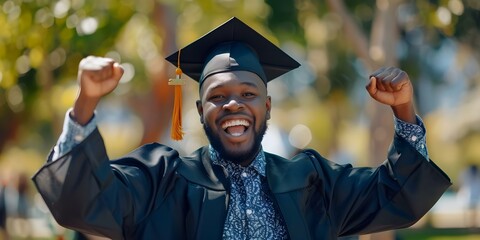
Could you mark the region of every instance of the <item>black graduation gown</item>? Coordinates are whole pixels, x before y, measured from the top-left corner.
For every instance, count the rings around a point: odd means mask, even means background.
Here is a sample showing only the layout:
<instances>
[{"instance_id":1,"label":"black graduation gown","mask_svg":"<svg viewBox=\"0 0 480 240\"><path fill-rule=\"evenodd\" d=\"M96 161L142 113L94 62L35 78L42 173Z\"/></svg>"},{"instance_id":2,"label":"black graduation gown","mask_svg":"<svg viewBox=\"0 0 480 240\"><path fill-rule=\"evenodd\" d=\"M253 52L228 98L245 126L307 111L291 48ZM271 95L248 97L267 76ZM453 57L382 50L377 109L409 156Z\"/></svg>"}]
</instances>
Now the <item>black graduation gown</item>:
<instances>
[{"instance_id":1,"label":"black graduation gown","mask_svg":"<svg viewBox=\"0 0 480 240\"><path fill-rule=\"evenodd\" d=\"M208 147L199 148L191 157L179 157L177 151L156 143L145 145L118 160L109 161L100 133L96 129L91 135L67 154L54 162L48 161L33 178L36 186L58 223L72 229L117 239L221 239L229 200L228 180L222 168L210 163ZM339 236L374 232L411 226L428 211L451 184L449 179L432 161L428 161L403 139L395 136L386 162L377 168L353 168L349 165L337 165L325 159L313 150L306 150L289 160L266 152L266 172L268 183L286 223L290 239L335 239Z\"/></svg>"}]
</instances>

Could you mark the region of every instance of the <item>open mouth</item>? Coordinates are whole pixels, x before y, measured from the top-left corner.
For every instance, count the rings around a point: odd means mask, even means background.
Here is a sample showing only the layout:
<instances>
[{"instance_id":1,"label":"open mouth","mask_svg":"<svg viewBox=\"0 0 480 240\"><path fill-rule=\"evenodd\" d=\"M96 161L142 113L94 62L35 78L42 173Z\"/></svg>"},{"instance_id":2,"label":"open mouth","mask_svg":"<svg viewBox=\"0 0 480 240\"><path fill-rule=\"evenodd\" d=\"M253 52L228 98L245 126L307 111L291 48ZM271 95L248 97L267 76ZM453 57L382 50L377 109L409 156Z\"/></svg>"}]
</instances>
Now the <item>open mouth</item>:
<instances>
[{"instance_id":1,"label":"open mouth","mask_svg":"<svg viewBox=\"0 0 480 240\"><path fill-rule=\"evenodd\" d=\"M250 124L247 120L243 119L235 119L233 120L229 120L224 122L221 126L224 131L232 136L237 137L243 135L248 128L249 128Z\"/></svg>"}]
</instances>

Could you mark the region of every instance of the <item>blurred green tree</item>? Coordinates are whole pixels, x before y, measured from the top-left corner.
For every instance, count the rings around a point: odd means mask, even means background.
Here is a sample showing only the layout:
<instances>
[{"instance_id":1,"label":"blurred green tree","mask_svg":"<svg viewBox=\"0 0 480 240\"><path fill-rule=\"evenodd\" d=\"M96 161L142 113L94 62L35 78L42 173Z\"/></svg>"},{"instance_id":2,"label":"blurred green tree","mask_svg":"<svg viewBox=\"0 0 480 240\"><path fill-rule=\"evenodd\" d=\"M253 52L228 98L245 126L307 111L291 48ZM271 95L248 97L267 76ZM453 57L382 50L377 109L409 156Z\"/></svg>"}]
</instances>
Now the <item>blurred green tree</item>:
<instances>
[{"instance_id":1,"label":"blurred green tree","mask_svg":"<svg viewBox=\"0 0 480 240\"><path fill-rule=\"evenodd\" d=\"M381 149L386 147L390 122L388 111L372 108L362 89L369 72L381 65L395 65L407 70L416 87L418 111L423 115L431 114L441 107L444 101L432 101L431 93L455 85L465 84L464 93L473 99L480 79L478 69L480 31L478 27L480 4L478 0L440 0L422 1L404 0L328 1L306 0L267 1L245 0L204 0L198 1L148 0L144 1L122 0L117 1L109 0L87 1L77 0L7 0L0 4L0 154L7 145L23 145L42 151L49 149L61 130L63 115L75 97L75 78L79 59L91 54L112 57L127 64L132 81L128 81L114 94L141 118L143 130L139 144L158 140L169 127L172 92L165 82L174 70L163 61L164 56L187 44L232 16L237 16L269 38L297 56L304 66L298 75L286 77L284 85L288 88L282 104L285 108L306 107L312 111L302 116L305 123L312 122L313 139L311 145L323 152L330 151L346 120L351 123L361 123L366 118L370 119L370 134ZM434 138L431 154L443 161L441 145ZM461 75L454 85L448 75L453 63ZM330 116L321 125L313 121L320 116ZM474 128L472 123L460 125L467 131ZM384 150L379 150L378 160L382 160ZM453 48L451 55L440 55ZM434 99L439 99L444 92L438 92ZM444 58L452 58L451 62L439 61ZM306 92L313 93L314 98L308 98ZM306 96L308 101L296 101ZM456 139L470 139L456 135ZM471 106L463 112L472 112ZM451 104L461 104L463 99ZM452 167L456 163L447 163Z\"/></svg>"}]
</instances>

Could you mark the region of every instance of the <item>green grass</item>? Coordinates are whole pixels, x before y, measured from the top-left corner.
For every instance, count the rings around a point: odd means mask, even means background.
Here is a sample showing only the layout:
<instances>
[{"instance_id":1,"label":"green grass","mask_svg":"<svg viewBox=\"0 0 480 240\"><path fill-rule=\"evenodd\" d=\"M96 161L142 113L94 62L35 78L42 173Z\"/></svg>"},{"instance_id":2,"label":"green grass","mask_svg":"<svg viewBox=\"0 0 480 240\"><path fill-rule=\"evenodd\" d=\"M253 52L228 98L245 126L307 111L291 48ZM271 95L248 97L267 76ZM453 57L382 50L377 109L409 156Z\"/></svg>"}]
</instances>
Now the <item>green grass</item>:
<instances>
[{"instance_id":1,"label":"green grass","mask_svg":"<svg viewBox=\"0 0 480 240\"><path fill-rule=\"evenodd\" d=\"M459 228L451 229L445 229L425 228L420 229L409 229L397 230L396 235L398 240L476 240L480 239L480 229L457 229Z\"/></svg>"}]
</instances>

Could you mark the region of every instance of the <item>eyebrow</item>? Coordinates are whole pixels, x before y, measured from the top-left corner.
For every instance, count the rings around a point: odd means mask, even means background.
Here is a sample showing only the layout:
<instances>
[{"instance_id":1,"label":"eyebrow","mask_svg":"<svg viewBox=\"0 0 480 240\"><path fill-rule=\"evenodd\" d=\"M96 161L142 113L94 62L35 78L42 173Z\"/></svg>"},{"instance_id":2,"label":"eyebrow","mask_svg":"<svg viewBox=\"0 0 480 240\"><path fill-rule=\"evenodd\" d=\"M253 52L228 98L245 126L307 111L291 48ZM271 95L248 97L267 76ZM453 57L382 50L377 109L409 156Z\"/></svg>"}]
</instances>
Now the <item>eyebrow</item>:
<instances>
[{"instance_id":1,"label":"eyebrow","mask_svg":"<svg viewBox=\"0 0 480 240\"><path fill-rule=\"evenodd\" d=\"M242 85L243 85L251 87L258 88L258 85L254 83L250 82L243 82L239 84ZM210 89L214 90L225 86L225 84L219 84L215 86Z\"/></svg>"},{"instance_id":2,"label":"eyebrow","mask_svg":"<svg viewBox=\"0 0 480 240\"><path fill-rule=\"evenodd\" d=\"M257 88L259 86L257 84L250 82L243 82L239 85L245 85Z\"/></svg>"}]
</instances>

